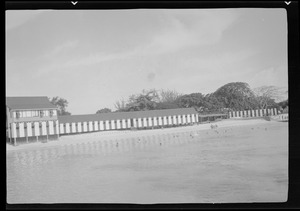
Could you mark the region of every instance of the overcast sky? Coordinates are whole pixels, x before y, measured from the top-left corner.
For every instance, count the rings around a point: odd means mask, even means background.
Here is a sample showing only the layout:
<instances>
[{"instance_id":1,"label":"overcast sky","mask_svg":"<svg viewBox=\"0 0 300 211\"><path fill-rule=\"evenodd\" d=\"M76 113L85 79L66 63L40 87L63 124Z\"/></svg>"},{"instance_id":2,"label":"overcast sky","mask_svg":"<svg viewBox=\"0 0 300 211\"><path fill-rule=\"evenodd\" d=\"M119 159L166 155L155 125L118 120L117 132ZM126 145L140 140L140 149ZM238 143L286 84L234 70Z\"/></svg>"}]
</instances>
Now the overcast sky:
<instances>
[{"instance_id":1,"label":"overcast sky","mask_svg":"<svg viewBox=\"0 0 300 211\"><path fill-rule=\"evenodd\" d=\"M253 88L264 85L273 85L288 88L287 57L287 18L285 9L176 9L171 10L159 9L141 9L137 10L67 10L42 10L6 11L6 96L46 96L50 97L59 96L69 100L68 110L73 114L85 114L94 113L98 110L105 107L115 110L114 103L122 98L127 99L129 95L139 93L144 89L169 89L185 94L200 92L204 94L214 92L217 88L230 82L246 82Z\"/></svg>"}]
</instances>

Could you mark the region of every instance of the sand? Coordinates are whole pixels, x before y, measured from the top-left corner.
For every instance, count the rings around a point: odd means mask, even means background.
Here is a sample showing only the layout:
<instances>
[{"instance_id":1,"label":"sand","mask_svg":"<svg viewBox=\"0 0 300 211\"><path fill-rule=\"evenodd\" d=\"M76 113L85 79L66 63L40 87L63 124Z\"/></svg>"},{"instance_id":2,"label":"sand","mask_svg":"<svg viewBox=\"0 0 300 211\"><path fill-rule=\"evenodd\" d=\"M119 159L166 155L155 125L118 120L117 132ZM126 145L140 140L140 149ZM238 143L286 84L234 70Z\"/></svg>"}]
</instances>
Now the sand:
<instances>
[{"instance_id":1,"label":"sand","mask_svg":"<svg viewBox=\"0 0 300 211\"><path fill-rule=\"evenodd\" d=\"M65 135L60 137L59 140L51 141L46 143L38 142L36 143L22 144L15 146L9 145L11 144L6 144L6 149L7 153L15 151L24 150L43 148L68 145L84 143L105 140L109 139L109 140L113 139L117 140L119 139L134 138L150 135L155 135L176 133L189 132L193 135L197 135L197 131L207 130L211 130L211 125L218 125L218 129L228 127L236 127L248 125L268 124L272 123L263 119L253 119L245 120L231 119L227 119L221 121L190 126L183 126L179 127L158 129L148 130L137 130L109 131L102 131L82 134L70 135Z\"/></svg>"}]
</instances>

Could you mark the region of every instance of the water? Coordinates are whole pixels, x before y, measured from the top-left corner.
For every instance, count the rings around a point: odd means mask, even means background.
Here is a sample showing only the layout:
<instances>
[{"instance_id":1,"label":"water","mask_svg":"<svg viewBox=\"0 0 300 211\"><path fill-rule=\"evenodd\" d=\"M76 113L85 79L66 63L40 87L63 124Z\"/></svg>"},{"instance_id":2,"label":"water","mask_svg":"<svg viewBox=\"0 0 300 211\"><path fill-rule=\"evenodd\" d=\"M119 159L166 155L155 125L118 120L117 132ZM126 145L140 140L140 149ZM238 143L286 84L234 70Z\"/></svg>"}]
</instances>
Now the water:
<instances>
[{"instance_id":1,"label":"water","mask_svg":"<svg viewBox=\"0 0 300 211\"><path fill-rule=\"evenodd\" d=\"M288 130L287 123L269 123L258 127L246 126L239 128L231 128L214 130L183 133L166 134L158 136L153 135L130 139L108 140L41 149L7 153L7 203L164 203L249 202L282 202L287 200L288 174Z\"/></svg>"}]
</instances>

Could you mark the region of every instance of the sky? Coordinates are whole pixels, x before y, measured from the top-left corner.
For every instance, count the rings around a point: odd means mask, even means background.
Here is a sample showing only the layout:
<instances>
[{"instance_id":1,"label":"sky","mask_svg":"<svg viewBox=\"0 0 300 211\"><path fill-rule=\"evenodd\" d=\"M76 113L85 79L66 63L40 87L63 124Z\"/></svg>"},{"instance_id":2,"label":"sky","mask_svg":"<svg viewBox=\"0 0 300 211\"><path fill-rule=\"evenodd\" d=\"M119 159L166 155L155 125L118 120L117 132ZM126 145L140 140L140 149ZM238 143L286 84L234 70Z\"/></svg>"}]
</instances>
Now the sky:
<instances>
[{"instance_id":1,"label":"sky","mask_svg":"<svg viewBox=\"0 0 300 211\"><path fill-rule=\"evenodd\" d=\"M6 96L46 96L50 98L57 96L64 98L69 102L67 110L73 114L92 114L105 107L115 110L115 102L127 98L131 95L141 93L143 89L174 90L181 94L200 93L206 94L214 92L220 87L231 82L247 82L251 88L267 85L282 87L287 90L288 85L287 42L287 15L285 9L237 8L233 9L142 9L120 10L6 10Z\"/></svg>"}]
</instances>

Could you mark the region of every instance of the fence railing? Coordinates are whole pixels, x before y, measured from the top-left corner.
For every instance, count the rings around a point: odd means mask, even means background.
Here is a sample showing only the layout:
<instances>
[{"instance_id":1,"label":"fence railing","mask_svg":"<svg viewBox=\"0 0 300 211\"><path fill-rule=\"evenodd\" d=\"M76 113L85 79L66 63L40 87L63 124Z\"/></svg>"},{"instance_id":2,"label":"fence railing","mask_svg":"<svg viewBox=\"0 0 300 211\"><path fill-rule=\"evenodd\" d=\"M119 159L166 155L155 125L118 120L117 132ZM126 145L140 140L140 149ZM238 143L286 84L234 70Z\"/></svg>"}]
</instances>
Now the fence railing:
<instances>
[{"instance_id":1,"label":"fence railing","mask_svg":"<svg viewBox=\"0 0 300 211\"><path fill-rule=\"evenodd\" d=\"M275 115L277 116L272 116L273 121L274 120L281 121L288 121L289 120L289 116L288 113L282 113L284 114Z\"/></svg>"},{"instance_id":2,"label":"fence railing","mask_svg":"<svg viewBox=\"0 0 300 211\"><path fill-rule=\"evenodd\" d=\"M229 118L235 118L252 117L260 117L269 116L273 116L278 114L278 112L277 108L270 108L266 109L261 109L251 110L233 111L229 112Z\"/></svg>"}]
</instances>

